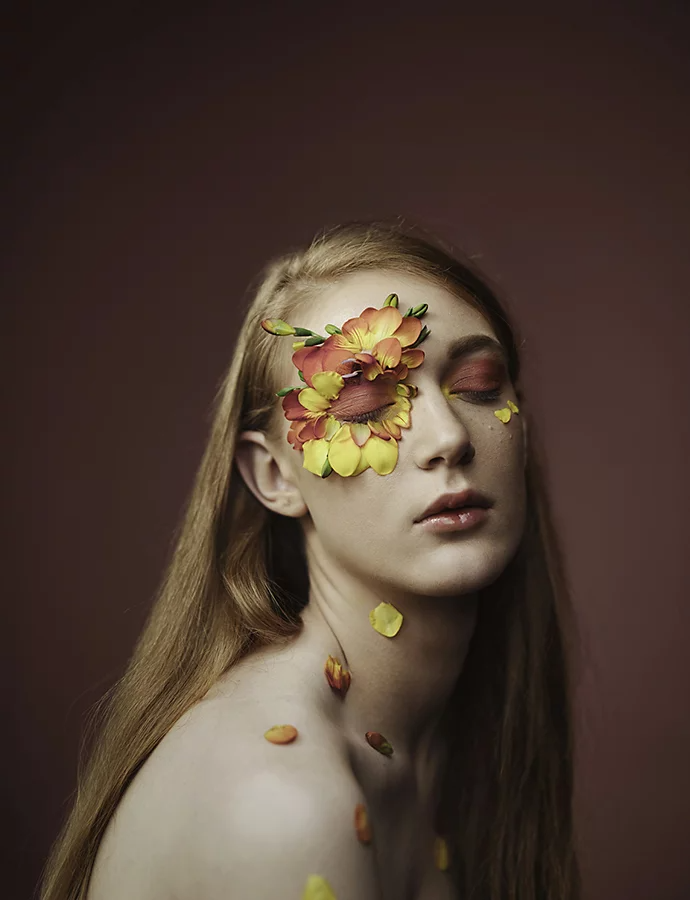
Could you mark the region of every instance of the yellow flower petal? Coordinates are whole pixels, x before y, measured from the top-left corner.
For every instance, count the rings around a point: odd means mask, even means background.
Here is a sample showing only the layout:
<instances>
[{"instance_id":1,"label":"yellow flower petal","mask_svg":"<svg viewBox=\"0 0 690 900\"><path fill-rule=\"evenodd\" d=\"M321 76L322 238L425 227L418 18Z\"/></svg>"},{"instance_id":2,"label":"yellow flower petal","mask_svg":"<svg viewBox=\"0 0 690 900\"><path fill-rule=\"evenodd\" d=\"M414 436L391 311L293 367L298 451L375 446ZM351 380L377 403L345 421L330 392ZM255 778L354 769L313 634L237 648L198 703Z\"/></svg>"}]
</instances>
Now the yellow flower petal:
<instances>
[{"instance_id":1,"label":"yellow flower petal","mask_svg":"<svg viewBox=\"0 0 690 900\"><path fill-rule=\"evenodd\" d=\"M395 467L397 462L398 454L397 441L393 438L387 441L380 438L373 434L362 448L361 452L369 465L380 475L386 475L391 473Z\"/></svg>"},{"instance_id":2,"label":"yellow flower petal","mask_svg":"<svg viewBox=\"0 0 690 900\"><path fill-rule=\"evenodd\" d=\"M326 439L312 440L306 441L303 446L303 468L304 468L316 475L321 476L325 462L328 456L329 444Z\"/></svg>"},{"instance_id":3,"label":"yellow flower petal","mask_svg":"<svg viewBox=\"0 0 690 900\"><path fill-rule=\"evenodd\" d=\"M297 730L293 725L287 724L273 726L264 733L264 737L270 742L276 744L285 744L294 741L298 734Z\"/></svg>"},{"instance_id":4,"label":"yellow flower petal","mask_svg":"<svg viewBox=\"0 0 690 900\"><path fill-rule=\"evenodd\" d=\"M333 371L317 372L312 376L311 381L314 387L321 395L329 400L336 399L340 391L344 385L344 378L339 374Z\"/></svg>"},{"instance_id":5,"label":"yellow flower petal","mask_svg":"<svg viewBox=\"0 0 690 900\"><path fill-rule=\"evenodd\" d=\"M449 854L447 842L443 837L436 836L434 843L434 860L437 868L444 871L448 868L449 862Z\"/></svg>"},{"instance_id":6,"label":"yellow flower petal","mask_svg":"<svg viewBox=\"0 0 690 900\"><path fill-rule=\"evenodd\" d=\"M393 605L386 602L381 602L376 608L370 611L369 616L372 627L379 633L390 638L398 634L403 622L403 616Z\"/></svg>"},{"instance_id":7,"label":"yellow flower petal","mask_svg":"<svg viewBox=\"0 0 690 900\"><path fill-rule=\"evenodd\" d=\"M341 426L339 421L333 416L329 415L326 420L326 426L325 439L330 442L334 436L337 432Z\"/></svg>"},{"instance_id":8,"label":"yellow flower petal","mask_svg":"<svg viewBox=\"0 0 690 900\"><path fill-rule=\"evenodd\" d=\"M358 476L364 471L370 467L369 463L366 460L362 454L359 463L357 467L353 473L352 472L352 477Z\"/></svg>"},{"instance_id":9,"label":"yellow flower petal","mask_svg":"<svg viewBox=\"0 0 690 900\"><path fill-rule=\"evenodd\" d=\"M514 404L512 400L508 399L507 402L507 406L515 413L519 413L519 409L515 403Z\"/></svg>"},{"instance_id":10,"label":"yellow flower petal","mask_svg":"<svg viewBox=\"0 0 690 900\"><path fill-rule=\"evenodd\" d=\"M323 396L323 395L313 388L305 388L299 392L298 398L301 405L306 409L312 412L322 412L328 409L330 405L330 401Z\"/></svg>"},{"instance_id":11,"label":"yellow flower petal","mask_svg":"<svg viewBox=\"0 0 690 900\"><path fill-rule=\"evenodd\" d=\"M341 476L346 477L353 475L360 461L362 452L352 439L349 426L346 424L341 427L329 444L328 459L334 471Z\"/></svg>"},{"instance_id":12,"label":"yellow flower petal","mask_svg":"<svg viewBox=\"0 0 690 900\"><path fill-rule=\"evenodd\" d=\"M337 900L336 896L331 886L327 880L321 876L316 874L310 874L307 879L302 896L302 900Z\"/></svg>"},{"instance_id":13,"label":"yellow flower petal","mask_svg":"<svg viewBox=\"0 0 690 900\"><path fill-rule=\"evenodd\" d=\"M509 422L512 414L509 408L502 408L504 409L495 410L494 415L501 421L505 424Z\"/></svg>"}]
</instances>

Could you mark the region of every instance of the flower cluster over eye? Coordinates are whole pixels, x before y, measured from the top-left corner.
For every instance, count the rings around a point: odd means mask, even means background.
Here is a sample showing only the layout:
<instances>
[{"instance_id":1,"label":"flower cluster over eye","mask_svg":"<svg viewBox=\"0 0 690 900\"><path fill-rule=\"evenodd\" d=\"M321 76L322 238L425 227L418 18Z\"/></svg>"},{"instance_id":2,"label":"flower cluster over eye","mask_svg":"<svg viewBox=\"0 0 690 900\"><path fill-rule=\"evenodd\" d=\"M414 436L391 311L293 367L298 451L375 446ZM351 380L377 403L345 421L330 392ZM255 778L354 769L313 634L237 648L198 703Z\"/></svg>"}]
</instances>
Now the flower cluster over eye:
<instances>
[{"instance_id":1,"label":"flower cluster over eye","mask_svg":"<svg viewBox=\"0 0 690 900\"><path fill-rule=\"evenodd\" d=\"M405 382L409 369L418 367L424 361L424 352L418 348L430 333L420 320L429 308L427 304L411 307L403 316L398 309L398 296L394 292L385 299L382 309L368 307L359 316L347 320L341 328L327 324L328 339L307 329L292 326L281 320L263 320L260 325L270 334L305 338L294 343L292 360L305 386L284 388L276 395L282 398L284 414L291 423L287 438L294 448L304 452L303 467L322 478L334 472L342 476L357 476L370 467L380 475L390 474L396 466L398 455L397 440L401 439L401 429L410 427L411 398L416 395L416 387Z\"/></svg>"}]
</instances>

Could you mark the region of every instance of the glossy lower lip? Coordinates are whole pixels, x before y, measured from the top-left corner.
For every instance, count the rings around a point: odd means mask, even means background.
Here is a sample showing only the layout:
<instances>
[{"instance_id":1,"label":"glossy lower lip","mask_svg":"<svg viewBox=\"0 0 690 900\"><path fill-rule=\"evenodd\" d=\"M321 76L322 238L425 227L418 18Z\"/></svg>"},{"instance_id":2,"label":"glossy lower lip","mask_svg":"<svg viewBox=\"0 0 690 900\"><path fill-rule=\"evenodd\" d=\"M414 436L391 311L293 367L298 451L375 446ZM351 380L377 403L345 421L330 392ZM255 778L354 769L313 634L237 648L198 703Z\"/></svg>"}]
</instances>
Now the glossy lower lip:
<instances>
[{"instance_id":1,"label":"glossy lower lip","mask_svg":"<svg viewBox=\"0 0 690 900\"><path fill-rule=\"evenodd\" d=\"M449 510L431 515L421 520L418 525L428 531L436 533L464 530L472 528L484 521L488 515L488 509L479 507L466 507L455 510Z\"/></svg>"}]
</instances>

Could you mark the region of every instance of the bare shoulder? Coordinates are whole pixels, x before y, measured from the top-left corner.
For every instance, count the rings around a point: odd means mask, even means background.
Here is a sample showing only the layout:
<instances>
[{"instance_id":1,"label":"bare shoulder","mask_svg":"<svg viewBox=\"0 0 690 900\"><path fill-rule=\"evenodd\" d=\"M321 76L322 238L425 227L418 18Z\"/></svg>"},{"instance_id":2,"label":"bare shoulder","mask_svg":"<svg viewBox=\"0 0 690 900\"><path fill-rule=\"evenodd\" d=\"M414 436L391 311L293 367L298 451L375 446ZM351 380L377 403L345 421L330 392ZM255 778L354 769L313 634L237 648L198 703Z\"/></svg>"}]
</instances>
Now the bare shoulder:
<instances>
[{"instance_id":1,"label":"bare shoulder","mask_svg":"<svg viewBox=\"0 0 690 900\"><path fill-rule=\"evenodd\" d=\"M134 900L231 900L276 896L302 898L308 883L325 891L314 898L379 900L372 847L359 841L355 827L355 807L365 799L349 767L339 738L317 712L290 700L283 702L217 698L194 707L174 727L134 779L105 835L87 900L109 900L125 896ZM285 724L295 726L298 736L290 743L274 744L263 736L270 727Z\"/></svg>"}]
</instances>

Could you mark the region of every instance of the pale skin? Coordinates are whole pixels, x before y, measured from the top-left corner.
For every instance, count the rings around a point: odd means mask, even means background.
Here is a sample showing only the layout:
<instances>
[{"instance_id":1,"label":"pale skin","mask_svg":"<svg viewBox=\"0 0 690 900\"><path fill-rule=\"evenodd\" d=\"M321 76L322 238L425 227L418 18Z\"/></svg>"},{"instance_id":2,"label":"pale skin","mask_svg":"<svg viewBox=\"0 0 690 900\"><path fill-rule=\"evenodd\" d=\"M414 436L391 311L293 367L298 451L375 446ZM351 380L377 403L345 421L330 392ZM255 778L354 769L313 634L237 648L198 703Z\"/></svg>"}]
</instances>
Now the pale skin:
<instances>
[{"instance_id":1,"label":"pale skin","mask_svg":"<svg viewBox=\"0 0 690 900\"><path fill-rule=\"evenodd\" d=\"M277 438L253 430L240 434L236 462L249 489L272 512L299 519L304 529L311 586L300 635L284 646L268 648L234 666L205 699L182 718L153 753L124 796L101 847L87 900L188 900L226 900L270 896L300 899L309 873L325 876L339 900L441 900L452 897L446 874L435 868L433 814L441 792L445 747L437 723L461 671L476 621L477 592L500 576L517 549L524 529L526 430L521 414L502 424L493 412L518 399L506 373L497 399L487 403L448 393L471 364L493 353L484 349L450 360L451 344L471 333L497 338L487 319L444 287L409 275L380 271L354 273L329 288L292 322L324 335L325 323L340 325L367 307L380 308L390 292L399 294L401 310L426 302L430 306L423 320L432 333L422 345L425 361L406 378L419 389L411 408L411 427L402 431L396 468L384 477L369 469L355 477L319 477L302 467L303 455L285 440L289 426L276 399ZM468 487L482 491L495 503L481 527L469 531L430 535L413 522L438 495ZM403 613L403 627L389 639L372 629L368 613L384 600ZM352 684L344 700L328 686L322 668L330 654L352 672ZM274 337L282 368L279 387L297 384L290 337ZM367 847L357 840L353 825L354 806L361 801L366 806L375 840ZM278 747L262 737L268 727L290 722L300 731L296 742ZM381 732L395 749L392 758L383 756L367 745L365 731Z\"/></svg>"}]
</instances>

